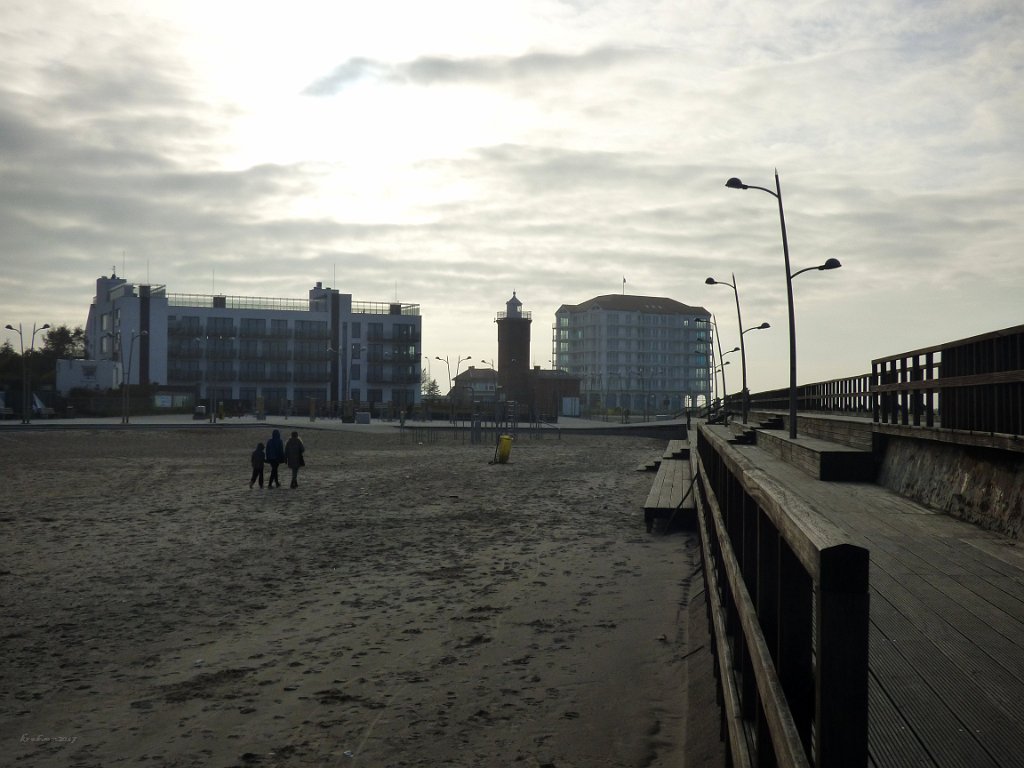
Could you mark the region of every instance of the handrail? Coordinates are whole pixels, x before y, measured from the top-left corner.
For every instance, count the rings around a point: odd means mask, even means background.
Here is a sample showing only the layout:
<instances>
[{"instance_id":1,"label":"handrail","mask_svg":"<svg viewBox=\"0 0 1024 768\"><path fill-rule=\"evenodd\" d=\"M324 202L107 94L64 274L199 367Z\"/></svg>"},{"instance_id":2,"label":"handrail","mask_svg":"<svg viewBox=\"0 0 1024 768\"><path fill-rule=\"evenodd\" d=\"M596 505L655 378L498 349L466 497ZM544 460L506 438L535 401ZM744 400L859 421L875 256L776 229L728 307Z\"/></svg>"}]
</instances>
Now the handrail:
<instances>
[{"instance_id":1,"label":"handrail","mask_svg":"<svg viewBox=\"0 0 1024 768\"><path fill-rule=\"evenodd\" d=\"M940 423L943 429L1015 436L1024 433L1024 325L872 360L873 419L876 423L908 426L936 428Z\"/></svg>"},{"instance_id":2,"label":"handrail","mask_svg":"<svg viewBox=\"0 0 1024 768\"><path fill-rule=\"evenodd\" d=\"M725 433L703 424L698 426L696 461L696 500L712 620L726 705L734 708L724 713L731 732L730 749L735 764L742 765L743 754L749 750L758 764L757 750L769 741L779 765L848 766L861 768L867 763L868 550L853 545L807 503L789 493L730 446Z\"/></svg>"},{"instance_id":3,"label":"handrail","mask_svg":"<svg viewBox=\"0 0 1024 768\"><path fill-rule=\"evenodd\" d=\"M895 432L908 427L934 432L920 434L938 439L969 441L1017 451L1024 450L1018 438L1024 434L1024 324L1001 330L942 344L878 358L872 361L870 373L801 385L797 391L798 411L870 417L880 431ZM750 395L750 404L754 409L785 411L788 407L789 389L776 389ZM739 412L742 406L738 394L725 399L729 411Z\"/></svg>"}]
</instances>

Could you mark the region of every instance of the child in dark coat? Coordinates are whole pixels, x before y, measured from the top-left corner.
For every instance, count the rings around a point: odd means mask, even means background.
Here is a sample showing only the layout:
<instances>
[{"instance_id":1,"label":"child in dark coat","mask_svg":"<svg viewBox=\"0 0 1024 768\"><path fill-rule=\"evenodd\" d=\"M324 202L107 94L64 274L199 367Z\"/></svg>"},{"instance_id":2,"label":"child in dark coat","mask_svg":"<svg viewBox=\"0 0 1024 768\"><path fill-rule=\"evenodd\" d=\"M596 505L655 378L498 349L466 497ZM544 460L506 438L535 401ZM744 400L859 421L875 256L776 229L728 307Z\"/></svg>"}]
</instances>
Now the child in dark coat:
<instances>
[{"instance_id":1,"label":"child in dark coat","mask_svg":"<svg viewBox=\"0 0 1024 768\"><path fill-rule=\"evenodd\" d=\"M264 465L265 461L264 444L260 441L251 455L252 474L249 486L252 489L258 479L260 489L264 488Z\"/></svg>"}]
</instances>

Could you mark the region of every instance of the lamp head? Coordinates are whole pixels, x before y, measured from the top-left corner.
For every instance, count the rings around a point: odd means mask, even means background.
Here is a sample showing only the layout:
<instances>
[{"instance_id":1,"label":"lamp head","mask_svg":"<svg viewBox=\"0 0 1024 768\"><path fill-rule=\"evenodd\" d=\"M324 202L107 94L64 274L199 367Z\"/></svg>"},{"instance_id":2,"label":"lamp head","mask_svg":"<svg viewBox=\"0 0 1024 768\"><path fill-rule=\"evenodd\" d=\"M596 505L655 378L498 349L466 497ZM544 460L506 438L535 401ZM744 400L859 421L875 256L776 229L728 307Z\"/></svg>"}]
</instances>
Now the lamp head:
<instances>
[{"instance_id":1,"label":"lamp head","mask_svg":"<svg viewBox=\"0 0 1024 768\"><path fill-rule=\"evenodd\" d=\"M705 280L705 284L710 285L712 285L717 284L718 280L717 282L713 277L709 277Z\"/></svg>"},{"instance_id":2,"label":"lamp head","mask_svg":"<svg viewBox=\"0 0 1024 768\"><path fill-rule=\"evenodd\" d=\"M742 181L734 176L727 181L725 186L729 188L738 189L748 189L748 186L741 182Z\"/></svg>"},{"instance_id":3,"label":"lamp head","mask_svg":"<svg viewBox=\"0 0 1024 768\"><path fill-rule=\"evenodd\" d=\"M51 327L48 323L44 324L38 329L41 330L47 329Z\"/></svg>"},{"instance_id":4,"label":"lamp head","mask_svg":"<svg viewBox=\"0 0 1024 768\"><path fill-rule=\"evenodd\" d=\"M820 270L830 270L838 268L842 266L839 260L834 258L829 258L825 263L817 268Z\"/></svg>"},{"instance_id":5,"label":"lamp head","mask_svg":"<svg viewBox=\"0 0 1024 768\"><path fill-rule=\"evenodd\" d=\"M757 325L757 329L768 329L771 327L769 323L768 322L764 322L758 326Z\"/></svg>"},{"instance_id":6,"label":"lamp head","mask_svg":"<svg viewBox=\"0 0 1024 768\"><path fill-rule=\"evenodd\" d=\"M14 328L13 325L9 324L8 324L4 326L6 327L5 328L13 331L17 331L19 329Z\"/></svg>"}]
</instances>

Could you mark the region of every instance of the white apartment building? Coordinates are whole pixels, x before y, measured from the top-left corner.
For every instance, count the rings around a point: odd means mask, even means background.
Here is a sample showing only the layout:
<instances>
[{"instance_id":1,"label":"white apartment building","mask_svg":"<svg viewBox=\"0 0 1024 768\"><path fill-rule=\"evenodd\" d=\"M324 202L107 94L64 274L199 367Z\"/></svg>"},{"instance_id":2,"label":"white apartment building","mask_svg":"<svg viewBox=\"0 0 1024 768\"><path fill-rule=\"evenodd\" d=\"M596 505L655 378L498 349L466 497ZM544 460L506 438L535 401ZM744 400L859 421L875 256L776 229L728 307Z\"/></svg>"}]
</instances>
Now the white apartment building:
<instances>
[{"instance_id":1,"label":"white apartment building","mask_svg":"<svg viewBox=\"0 0 1024 768\"><path fill-rule=\"evenodd\" d=\"M581 398L584 408L610 408L629 409L634 413L678 412L708 402L711 390L711 314L704 307L692 307L668 298L612 294L594 298L577 305L562 305L557 311L553 334L553 358L555 367L581 379Z\"/></svg>"},{"instance_id":2,"label":"white apartment building","mask_svg":"<svg viewBox=\"0 0 1024 768\"><path fill-rule=\"evenodd\" d=\"M94 360L113 360L122 366L122 374L129 382L193 388L198 402L238 401L250 408L262 397L268 412L281 412L288 408L304 413L312 406L350 402L359 407L402 409L420 401L421 318L418 304L352 301L352 296L316 283L305 299L291 299L169 293L163 285L136 285L114 275L98 278L86 330L90 355Z\"/></svg>"}]
</instances>

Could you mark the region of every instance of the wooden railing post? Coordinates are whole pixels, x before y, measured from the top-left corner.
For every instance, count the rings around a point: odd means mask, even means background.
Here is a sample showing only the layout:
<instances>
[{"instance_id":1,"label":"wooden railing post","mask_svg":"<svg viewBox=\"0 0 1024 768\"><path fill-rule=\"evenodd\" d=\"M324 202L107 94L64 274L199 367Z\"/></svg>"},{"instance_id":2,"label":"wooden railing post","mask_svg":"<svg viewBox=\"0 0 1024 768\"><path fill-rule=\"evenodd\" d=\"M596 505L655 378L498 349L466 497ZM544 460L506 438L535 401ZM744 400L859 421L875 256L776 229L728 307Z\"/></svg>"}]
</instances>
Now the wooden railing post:
<instances>
[{"instance_id":1,"label":"wooden railing post","mask_svg":"<svg viewBox=\"0 0 1024 768\"><path fill-rule=\"evenodd\" d=\"M863 768L867 761L868 709L868 626L869 620L868 553L865 549L848 545L840 545L820 552L820 572L815 595L818 625L816 652L816 707L818 715L815 764L819 766Z\"/></svg>"}]
</instances>

